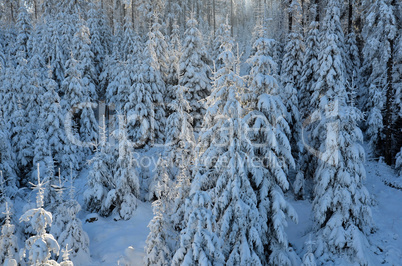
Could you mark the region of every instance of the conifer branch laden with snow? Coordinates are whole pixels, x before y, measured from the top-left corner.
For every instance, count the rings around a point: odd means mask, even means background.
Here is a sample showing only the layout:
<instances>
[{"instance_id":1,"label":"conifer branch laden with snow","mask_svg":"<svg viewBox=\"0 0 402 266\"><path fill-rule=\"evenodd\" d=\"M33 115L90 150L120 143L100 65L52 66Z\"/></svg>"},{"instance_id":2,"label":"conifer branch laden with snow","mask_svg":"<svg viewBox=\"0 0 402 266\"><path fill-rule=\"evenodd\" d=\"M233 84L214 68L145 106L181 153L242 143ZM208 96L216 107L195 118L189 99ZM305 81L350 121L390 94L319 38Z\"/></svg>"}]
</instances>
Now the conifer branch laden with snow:
<instances>
[{"instance_id":1,"label":"conifer branch laden with snow","mask_svg":"<svg viewBox=\"0 0 402 266\"><path fill-rule=\"evenodd\" d=\"M6 201L5 206L5 212L2 213L6 216L5 222L1 229L0 244L0 249L2 252L0 255L0 263L3 265L17 265L18 253L18 249L17 238L18 237L14 236L15 226L10 223L11 217L10 219L11 213L8 203Z\"/></svg>"},{"instance_id":2,"label":"conifer branch laden with snow","mask_svg":"<svg viewBox=\"0 0 402 266\"><path fill-rule=\"evenodd\" d=\"M154 215L148 226L151 229L146 241L145 254L144 261L145 265L169 265L173 256L169 241L170 242L172 240L169 234L170 230L169 218L171 203L169 187L171 187L171 181L166 170L167 162L161 159L158 168L159 179L160 178L155 187L155 194L157 198L152 204Z\"/></svg>"},{"instance_id":3,"label":"conifer branch laden with snow","mask_svg":"<svg viewBox=\"0 0 402 266\"><path fill-rule=\"evenodd\" d=\"M26 255L26 251L28 251L28 260L30 264L50 264L57 265L56 261L50 260L51 253L58 255L60 248L58 243L51 234L46 233L46 227L51 226L52 222L52 214L49 212L43 209L44 199L44 182L40 180L40 168L38 163L37 168L38 178L37 185L33 185L33 189L37 191L36 201L37 207L29 210L20 217L20 221L30 222L36 234L26 241L25 248L21 250L21 256L23 259Z\"/></svg>"},{"instance_id":4,"label":"conifer branch laden with snow","mask_svg":"<svg viewBox=\"0 0 402 266\"><path fill-rule=\"evenodd\" d=\"M339 14L339 1L331 0L324 21L325 25L321 42L322 49L319 58L321 62L321 72L312 98L317 100L318 111L321 118L316 127L313 135L320 144L320 156L315 174L315 184L313 207L317 228L317 245L315 254L321 263L329 262L333 256L341 256L352 262L357 261L362 264L369 264L366 254L368 247L366 236L370 231L372 225L369 193L363 184L366 174L363 163L365 155L364 148L359 144L364 136L356 124L363 118L361 112L356 108L348 105L348 98L345 83L342 54L339 47L343 39L342 31L337 30L340 28Z\"/></svg>"}]
</instances>

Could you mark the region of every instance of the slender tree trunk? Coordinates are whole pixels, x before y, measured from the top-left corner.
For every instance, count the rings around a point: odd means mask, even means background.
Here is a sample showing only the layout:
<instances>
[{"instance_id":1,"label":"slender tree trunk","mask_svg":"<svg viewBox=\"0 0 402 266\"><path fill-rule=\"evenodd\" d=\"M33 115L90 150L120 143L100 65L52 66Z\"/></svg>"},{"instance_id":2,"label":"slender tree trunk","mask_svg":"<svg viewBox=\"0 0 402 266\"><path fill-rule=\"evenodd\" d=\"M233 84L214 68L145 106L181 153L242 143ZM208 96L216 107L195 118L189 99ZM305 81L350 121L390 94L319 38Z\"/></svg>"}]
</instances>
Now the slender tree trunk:
<instances>
[{"instance_id":1,"label":"slender tree trunk","mask_svg":"<svg viewBox=\"0 0 402 266\"><path fill-rule=\"evenodd\" d=\"M211 0L209 0L208 2L207 11L208 16L207 14L208 25L211 25L211 16L212 18L211 13Z\"/></svg>"},{"instance_id":2,"label":"slender tree trunk","mask_svg":"<svg viewBox=\"0 0 402 266\"><path fill-rule=\"evenodd\" d=\"M350 34L352 32L353 20L353 0L349 0L349 8L348 12L349 10L348 19L348 33Z\"/></svg>"},{"instance_id":3,"label":"slender tree trunk","mask_svg":"<svg viewBox=\"0 0 402 266\"><path fill-rule=\"evenodd\" d=\"M37 0L34 0L33 3L34 15L36 21L38 17L37 4Z\"/></svg>"},{"instance_id":4,"label":"slender tree trunk","mask_svg":"<svg viewBox=\"0 0 402 266\"><path fill-rule=\"evenodd\" d=\"M14 17L14 7L12 2L10 2L10 7L11 17L11 21L14 22L15 22Z\"/></svg>"},{"instance_id":5,"label":"slender tree trunk","mask_svg":"<svg viewBox=\"0 0 402 266\"><path fill-rule=\"evenodd\" d=\"M231 24L231 35L233 38L234 34L234 19L233 14L234 16L233 11L233 0L230 0L230 8Z\"/></svg>"},{"instance_id":6,"label":"slender tree trunk","mask_svg":"<svg viewBox=\"0 0 402 266\"><path fill-rule=\"evenodd\" d=\"M133 26L133 29L135 29L135 6L134 8L135 4L135 2L136 1L132 0L131 5L131 18Z\"/></svg>"},{"instance_id":7,"label":"slender tree trunk","mask_svg":"<svg viewBox=\"0 0 402 266\"><path fill-rule=\"evenodd\" d=\"M212 7L213 11L212 11L213 13L213 23L214 35L215 37L216 27L216 0L213 0L213 9Z\"/></svg>"},{"instance_id":8,"label":"slender tree trunk","mask_svg":"<svg viewBox=\"0 0 402 266\"><path fill-rule=\"evenodd\" d=\"M305 11L304 13L305 5L304 0L301 0L301 26L303 31L303 35L304 35L305 21Z\"/></svg>"},{"instance_id":9,"label":"slender tree trunk","mask_svg":"<svg viewBox=\"0 0 402 266\"><path fill-rule=\"evenodd\" d=\"M291 1L289 1L288 12L288 27L289 33L292 32L293 15L291 9L290 4L291 6Z\"/></svg>"},{"instance_id":10,"label":"slender tree trunk","mask_svg":"<svg viewBox=\"0 0 402 266\"><path fill-rule=\"evenodd\" d=\"M384 127L385 141L384 145L385 151L385 162L389 165L391 165L393 160L392 151L392 130L393 132L392 123L392 104L393 86L393 82L392 75L393 71L394 53L394 40L389 40L390 44L391 51L391 55L387 63L387 79L386 102L386 107L384 119Z\"/></svg>"},{"instance_id":11,"label":"slender tree trunk","mask_svg":"<svg viewBox=\"0 0 402 266\"><path fill-rule=\"evenodd\" d=\"M390 47L390 57L387 62L387 80L386 101L384 121L384 127L385 141L384 145L385 151L384 153L385 157L385 162L390 166L393 162L393 156L392 137L394 129L392 121L393 101L393 92L394 94L393 85L393 79L392 74L393 76L394 54L394 43L395 45L394 39L389 39ZM394 10L396 7L396 0L391 0L391 6Z\"/></svg>"}]
</instances>

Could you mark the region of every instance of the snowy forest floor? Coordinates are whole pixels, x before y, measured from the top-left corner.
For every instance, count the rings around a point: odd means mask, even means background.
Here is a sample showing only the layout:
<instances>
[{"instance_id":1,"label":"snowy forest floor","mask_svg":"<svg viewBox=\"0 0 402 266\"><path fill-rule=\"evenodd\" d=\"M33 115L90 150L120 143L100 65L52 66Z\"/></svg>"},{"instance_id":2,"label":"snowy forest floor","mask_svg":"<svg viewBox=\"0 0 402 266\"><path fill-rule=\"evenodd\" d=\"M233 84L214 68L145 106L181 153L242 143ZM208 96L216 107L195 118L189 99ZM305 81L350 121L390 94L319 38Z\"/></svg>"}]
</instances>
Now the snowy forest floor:
<instances>
[{"instance_id":1,"label":"snowy forest floor","mask_svg":"<svg viewBox=\"0 0 402 266\"><path fill-rule=\"evenodd\" d=\"M392 168L383 163L367 159L366 164L367 177L365 184L371 195L373 204L372 211L376 232L368 236L374 260L385 265L400 265L402 258L402 210L401 206L402 200L402 178L398 178ZM136 265L143 265L142 259L144 255L145 242L149 232L148 225L153 216L151 202L139 202L138 207L133 217L127 221L120 220L116 222L112 217L104 218L99 216L97 221L89 223L85 221L89 213L84 210L78 214L83 223L83 229L88 233L90 240L91 263L74 262L76 266L103 265ZM305 243L311 236L314 241L313 228L313 218L311 208L311 200L303 200L295 201L291 192L286 195L289 201L297 211L299 220L298 224L289 221L287 231L289 241L297 254L301 257L306 253L307 247ZM84 204L82 196L84 192L88 169L84 169L75 181L76 190L80 204ZM25 204L22 200L15 205L23 206ZM339 262L338 265L344 265L344 262ZM151 149L148 153L153 153Z\"/></svg>"}]
</instances>

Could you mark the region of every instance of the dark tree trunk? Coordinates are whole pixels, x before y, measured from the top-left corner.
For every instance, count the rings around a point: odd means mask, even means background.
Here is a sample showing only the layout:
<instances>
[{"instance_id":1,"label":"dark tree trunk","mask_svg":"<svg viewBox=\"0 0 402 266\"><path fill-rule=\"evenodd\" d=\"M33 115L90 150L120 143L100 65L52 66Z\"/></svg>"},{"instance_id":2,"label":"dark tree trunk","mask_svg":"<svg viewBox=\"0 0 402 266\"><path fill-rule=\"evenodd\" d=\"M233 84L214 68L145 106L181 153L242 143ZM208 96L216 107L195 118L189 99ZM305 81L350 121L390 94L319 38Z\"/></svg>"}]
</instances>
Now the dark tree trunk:
<instances>
[{"instance_id":1,"label":"dark tree trunk","mask_svg":"<svg viewBox=\"0 0 402 266\"><path fill-rule=\"evenodd\" d=\"M349 0L349 4L348 17L348 32L349 34L352 33L353 21L353 0Z\"/></svg>"},{"instance_id":2,"label":"dark tree trunk","mask_svg":"<svg viewBox=\"0 0 402 266\"><path fill-rule=\"evenodd\" d=\"M392 75L393 71L394 53L394 40L389 40L390 43L391 53L387 63L387 78L386 97L386 101L384 121L384 129L385 139L384 148L385 162L389 165L391 165L393 161L392 150L392 134L393 130L392 119L393 101L392 103L393 87L393 82Z\"/></svg>"},{"instance_id":3,"label":"dark tree trunk","mask_svg":"<svg viewBox=\"0 0 402 266\"><path fill-rule=\"evenodd\" d=\"M320 21L320 10L321 12L320 7L320 0L315 0L316 10L316 14L315 21L318 22Z\"/></svg>"},{"instance_id":4,"label":"dark tree trunk","mask_svg":"<svg viewBox=\"0 0 402 266\"><path fill-rule=\"evenodd\" d=\"M288 2L288 27L289 33L292 32L293 16L292 10L291 9L291 5L292 1L290 0Z\"/></svg>"}]
</instances>

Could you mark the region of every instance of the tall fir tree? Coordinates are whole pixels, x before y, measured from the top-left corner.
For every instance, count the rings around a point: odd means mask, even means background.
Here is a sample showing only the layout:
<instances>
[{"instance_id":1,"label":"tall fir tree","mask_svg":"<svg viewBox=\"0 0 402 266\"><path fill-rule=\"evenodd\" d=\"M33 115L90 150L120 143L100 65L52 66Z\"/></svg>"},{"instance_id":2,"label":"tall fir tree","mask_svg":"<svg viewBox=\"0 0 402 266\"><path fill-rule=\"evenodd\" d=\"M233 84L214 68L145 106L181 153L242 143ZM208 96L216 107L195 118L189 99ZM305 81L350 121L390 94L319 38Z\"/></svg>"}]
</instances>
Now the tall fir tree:
<instances>
[{"instance_id":1,"label":"tall fir tree","mask_svg":"<svg viewBox=\"0 0 402 266\"><path fill-rule=\"evenodd\" d=\"M152 204L154 216L148 226L150 228L150 232L147 238L146 243L144 261L145 265L170 265L172 257L172 252L169 241L170 239L169 233L170 231L168 213L170 213L170 197L169 195L170 179L166 171L166 161L161 160L160 165L165 170L161 172L160 180L155 187L157 198Z\"/></svg>"},{"instance_id":2,"label":"tall fir tree","mask_svg":"<svg viewBox=\"0 0 402 266\"><path fill-rule=\"evenodd\" d=\"M179 85L174 87L176 94L175 100L172 101L168 106L172 112L172 113L167 119L165 131L165 135L166 139L165 144L165 157L169 158L170 162L171 162L170 167L174 167L177 169L184 161L188 162L193 160L194 156L193 152L195 147L195 140L192 125L193 117L188 113L191 109L189 102L184 98L187 88Z\"/></svg>"},{"instance_id":3,"label":"tall fir tree","mask_svg":"<svg viewBox=\"0 0 402 266\"><path fill-rule=\"evenodd\" d=\"M141 62L137 67L137 72L133 79L133 82L128 95L128 101L124 108L128 120L127 125L130 140L134 142L134 147L141 147L147 144L162 143L164 136L164 126L166 122L165 117L165 109L164 96L166 95L165 84L158 69L156 67L155 59L150 52L151 48L148 45L144 50L141 58Z\"/></svg>"},{"instance_id":4,"label":"tall fir tree","mask_svg":"<svg viewBox=\"0 0 402 266\"><path fill-rule=\"evenodd\" d=\"M18 11L17 25L18 33L14 52L16 56L21 56L27 60L30 56L30 51L29 42L30 36L32 33L32 25L30 15L27 11L26 7L25 6L21 6Z\"/></svg>"},{"instance_id":5,"label":"tall fir tree","mask_svg":"<svg viewBox=\"0 0 402 266\"><path fill-rule=\"evenodd\" d=\"M285 199L284 192L289 189L289 182L287 177L289 169L295 165L288 136L290 132L290 127L286 120L286 107L283 103L280 94L281 87L276 72L277 65L270 55L274 45L273 41L264 37L262 31L260 37L254 44L255 54L247 61L252 67L248 78L249 87L243 97L243 101L247 103L248 114L243 118L249 130L247 135L252 144L254 159L261 158L254 162L250 170L253 176L252 184L256 191L257 203L261 225L259 229L259 233L265 251L260 256L263 264L282 265L291 265L293 261L288 242L285 231L285 216L297 223L297 216L295 210Z\"/></svg>"},{"instance_id":6,"label":"tall fir tree","mask_svg":"<svg viewBox=\"0 0 402 266\"><path fill-rule=\"evenodd\" d=\"M105 201L105 208L113 212L118 216L116 218L127 220L131 218L138 204L139 190L140 189L139 184L138 174L136 170L137 165L134 165L132 150L132 142L128 139L126 127L123 125L119 128L117 137L119 144L119 154L115 166L113 179L112 183L113 187L107 194Z\"/></svg>"},{"instance_id":7,"label":"tall fir tree","mask_svg":"<svg viewBox=\"0 0 402 266\"><path fill-rule=\"evenodd\" d=\"M365 21L365 25L362 30L362 35L365 40L365 45L363 49L363 61L361 73L364 79L363 86L364 91L361 106L364 106L363 111L368 114L365 124L366 133L376 156L386 155L395 152L389 145L392 145L392 137L393 123L392 118L394 93L392 77L395 46L397 39L397 29L395 13L395 7L390 0L379 0L370 4ZM387 163L390 163L390 158L386 156Z\"/></svg>"},{"instance_id":8,"label":"tall fir tree","mask_svg":"<svg viewBox=\"0 0 402 266\"><path fill-rule=\"evenodd\" d=\"M14 260L16 264L18 257L18 248L17 237L14 235L15 227L11 222L11 212L7 202L5 205L5 211L2 213L6 216L5 221L1 228L0 245L0 249L2 252L0 255L0 263L3 265L12 265L10 260Z\"/></svg>"},{"instance_id":9,"label":"tall fir tree","mask_svg":"<svg viewBox=\"0 0 402 266\"><path fill-rule=\"evenodd\" d=\"M38 168L38 184L34 188L37 192L36 203L37 207L27 211L21 216L20 221L30 222L31 225L35 232L35 234L28 239L25 243L25 247L21 253L25 257L26 250L28 252L28 259L29 263L34 265L37 264L57 264L56 262L50 259L51 253L58 254L60 248L57 242L51 234L46 233L46 227L51 226L52 222L52 214L44 209L43 208L44 203L43 198L44 187L44 182L40 180L39 165Z\"/></svg>"},{"instance_id":10,"label":"tall fir tree","mask_svg":"<svg viewBox=\"0 0 402 266\"><path fill-rule=\"evenodd\" d=\"M296 0L291 1L289 10L290 14L291 24L287 38L287 43L285 47L281 69L281 80L284 86L282 96L288 112L288 116L287 120L290 126L291 130L290 143L291 141L292 152L293 156L298 160L301 147L299 147L300 131L301 126L300 123L300 117L298 97L300 90L300 77L302 73L303 58L305 47L303 37L301 33L301 22L302 16L300 3Z\"/></svg>"},{"instance_id":11,"label":"tall fir tree","mask_svg":"<svg viewBox=\"0 0 402 266\"><path fill-rule=\"evenodd\" d=\"M193 126L198 132L202 124L205 113L205 108L204 103L206 98L209 96L211 88L210 83L211 83L210 76L209 60L203 41L201 32L198 29L198 22L193 18L187 21L187 29L184 35L186 36L183 43L183 51L179 63L180 85L188 88L188 91L184 94L191 107L191 115L194 119Z\"/></svg>"},{"instance_id":12,"label":"tall fir tree","mask_svg":"<svg viewBox=\"0 0 402 266\"><path fill-rule=\"evenodd\" d=\"M311 141L311 135L310 133L312 128L311 121L312 123L311 116L315 110L316 106L312 101L312 96L314 91L314 87L318 79L320 66L318 61L320 46L320 38L319 21L312 21L309 27L306 40L306 47L303 59L302 71L300 81L299 104L301 123L301 133L300 137L301 151L295 182L293 184L293 188L297 198L302 198L305 196L310 196L310 191L305 191L312 186L308 185L312 183L316 164L316 158L309 149Z\"/></svg>"},{"instance_id":13,"label":"tall fir tree","mask_svg":"<svg viewBox=\"0 0 402 266\"><path fill-rule=\"evenodd\" d=\"M322 263L326 263L335 256L346 257L347 260L367 264L367 258L365 254L367 246L366 234L368 234L371 226L371 211L369 205L370 196L362 183L365 177L364 160L364 150L358 142L362 140L362 134L357 125L362 116L358 109L347 104L348 97L341 49L338 45L342 39L337 29L340 25L340 3L336 0L330 0L323 23L324 30L319 59L320 67L320 73L313 97L319 108L313 116L320 118L312 134L320 144L317 156L319 156L318 164L315 174L316 185L314 192L313 210L317 227L317 245L315 254Z\"/></svg>"},{"instance_id":14,"label":"tall fir tree","mask_svg":"<svg viewBox=\"0 0 402 266\"><path fill-rule=\"evenodd\" d=\"M175 92L173 86L178 85L179 80L179 76L178 71L179 73L178 65L179 67L179 62L182 52L182 45L180 35L180 29L178 24L177 26L177 21L175 20L172 26L172 34L170 35L169 44L168 68L168 72L167 76L166 85L168 87L167 91L169 99L175 99Z\"/></svg>"},{"instance_id":15,"label":"tall fir tree","mask_svg":"<svg viewBox=\"0 0 402 266\"><path fill-rule=\"evenodd\" d=\"M64 227L59 234L57 241L61 246L70 247L70 255L71 259L77 263L89 263L89 238L87 234L83 229L81 220L76 216L81 209L81 205L74 199L75 195L75 190L73 184L73 180L72 175L70 181L69 200L60 206L66 210L60 210L59 208L60 213L67 216L63 218L67 221Z\"/></svg>"},{"instance_id":16,"label":"tall fir tree","mask_svg":"<svg viewBox=\"0 0 402 266\"><path fill-rule=\"evenodd\" d=\"M80 22L83 24L79 26L78 30L75 34L73 40L73 54L78 63L77 68L80 72L83 85L85 89L85 95L89 101L94 101L98 99L97 93L97 88L98 78L96 74L96 70L94 62L94 55L91 49L91 42L89 29L84 22Z\"/></svg>"},{"instance_id":17,"label":"tall fir tree","mask_svg":"<svg viewBox=\"0 0 402 266\"><path fill-rule=\"evenodd\" d=\"M2 183L4 182L5 187L9 194L13 194L17 189L18 180L17 175L17 166L15 160L15 155L12 150L11 141L11 135L7 127L7 124L4 117L3 118L0 111L0 169L1 173ZM6 191L1 192L5 193Z\"/></svg>"},{"instance_id":18,"label":"tall fir tree","mask_svg":"<svg viewBox=\"0 0 402 266\"><path fill-rule=\"evenodd\" d=\"M165 37L161 31L161 26L159 22L159 13L154 13L152 24L150 30L148 34L148 41L147 43L149 52L151 57L154 57L154 67L156 71L159 71L163 81L166 83L167 81L167 77L169 70L167 69L168 65L168 45L165 39Z\"/></svg>"},{"instance_id":19,"label":"tall fir tree","mask_svg":"<svg viewBox=\"0 0 402 266\"><path fill-rule=\"evenodd\" d=\"M108 193L112 188L114 172L113 168L115 161L113 148L107 140L105 120L100 130L100 142L97 147L94 157L89 162L92 166L92 167L89 173L87 184L87 188L84 193L84 198L86 209L92 212L96 212L102 215L109 215L109 208L106 207L105 203Z\"/></svg>"},{"instance_id":20,"label":"tall fir tree","mask_svg":"<svg viewBox=\"0 0 402 266\"><path fill-rule=\"evenodd\" d=\"M217 226L214 233L225 243L222 249L225 263L233 265L238 264L249 264L258 265L262 263L259 255L263 253L263 244L259 233L260 221L259 212L257 208L257 196L252 186L253 179L248 176L247 160L253 155L247 154L253 150L244 133L245 128L242 121L243 109L240 103L239 94L244 88L245 84L243 78L239 76L237 60L232 52L232 43L224 41L223 46L225 50L219 57L225 65L216 72L211 95L207 100L207 110L205 118L205 131L201 133L199 150L201 154L200 159L205 165L195 171L191 191L206 191L210 196L213 204L209 206L215 217ZM195 238L192 245L197 246L202 245L203 238ZM207 256L204 263L213 263L217 258L213 257L211 261ZM208 161L211 157L216 158L213 162ZM188 212L198 211L190 208ZM228 32L231 27L226 27ZM205 207L201 203L200 208Z\"/></svg>"}]
</instances>

